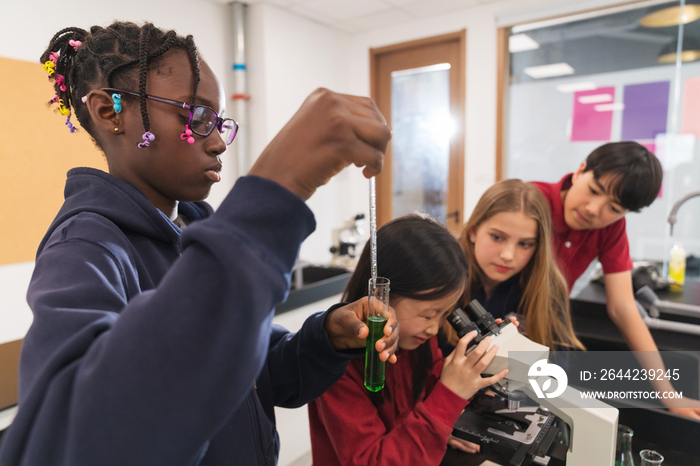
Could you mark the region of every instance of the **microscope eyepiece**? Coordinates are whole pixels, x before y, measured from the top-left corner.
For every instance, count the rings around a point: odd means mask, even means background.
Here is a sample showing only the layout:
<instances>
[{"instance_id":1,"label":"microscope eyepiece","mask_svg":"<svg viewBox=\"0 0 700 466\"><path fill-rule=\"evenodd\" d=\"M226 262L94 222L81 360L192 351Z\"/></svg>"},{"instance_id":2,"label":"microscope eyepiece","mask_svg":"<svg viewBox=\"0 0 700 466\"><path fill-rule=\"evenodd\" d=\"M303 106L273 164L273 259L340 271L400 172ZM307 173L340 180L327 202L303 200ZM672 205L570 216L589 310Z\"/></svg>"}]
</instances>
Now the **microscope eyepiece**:
<instances>
[{"instance_id":1,"label":"microscope eyepiece","mask_svg":"<svg viewBox=\"0 0 700 466\"><path fill-rule=\"evenodd\" d=\"M470 332L474 330L478 330L476 324L472 321L471 321L467 315L462 309L458 308L446 317L448 321L457 333L457 334L460 339L465 335Z\"/></svg>"},{"instance_id":2,"label":"microscope eyepiece","mask_svg":"<svg viewBox=\"0 0 700 466\"><path fill-rule=\"evenodd\" d=\"M468 343L467 352L468 352L475 346L479 344L483 339L476 324L472 321L462 309L458 308L449 315L448 314L447 320L457 333L457 334L460 339L465 335L472 331L476 331L477 335Z\"/></svg>"},{"instance_id":3,"label":"microscope eyepiece","mask_svg":"<svg viewBox=\"0 0 700 466\"><path fill-rule=\"evenodd\" d=\"M474 298L467 307L467 312L472 321L474 322L483 335L487 335L490 333L497 334L499 333L499 329L492 314L485 310L481 304Z\"/></svg>"}]
</instances>

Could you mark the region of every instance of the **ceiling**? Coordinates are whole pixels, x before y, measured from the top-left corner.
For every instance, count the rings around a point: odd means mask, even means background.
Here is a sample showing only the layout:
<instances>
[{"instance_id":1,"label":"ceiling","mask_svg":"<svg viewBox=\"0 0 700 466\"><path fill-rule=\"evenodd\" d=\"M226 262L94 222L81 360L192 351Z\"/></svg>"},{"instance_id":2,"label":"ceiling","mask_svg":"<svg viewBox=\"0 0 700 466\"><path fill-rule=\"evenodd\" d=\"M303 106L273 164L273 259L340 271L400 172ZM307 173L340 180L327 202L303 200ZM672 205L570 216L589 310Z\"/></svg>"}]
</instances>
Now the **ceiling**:
<instances>
[{"instance_id":1,"label":"ceiling","mask_svg":"<svg viewBox=\"0 0 700 466\"><path fill-rule=\"evenodd\" d=\"M484 4L495 3L503 0L243 0L247 4L266 3L321 24L352 34L380 29L386 27L432 16L436 16ZM214 2L228 4L232 0L209 0Z\"/></svg>"},{"instance_id":2,"label":"ceiling","mask_svg":"<svg viewBox=\"0 0 700 466\"><path fill-rule=\"evenodd\" d=\"M581 76L595 74L615 72L660 66L675 66L659 62L658 58L666 47L672 46L672 50L676 51L679 26L673 26L652 28L641 26L640 21L644 16L667 7L677 5L678 1L670 3L635 9L573 22L524 31L524 33L538 45L536 49L511 53L511 80L512 84L529 82L542 79L528 76L527 68L565 62L576 71L566 75ZM700 41L700 19L684 25L684 49L689 45ZM687 0L685 4L698 4L700 0ZM549 77L556 80L560 76Z\"/></svg>"}]
</instances>

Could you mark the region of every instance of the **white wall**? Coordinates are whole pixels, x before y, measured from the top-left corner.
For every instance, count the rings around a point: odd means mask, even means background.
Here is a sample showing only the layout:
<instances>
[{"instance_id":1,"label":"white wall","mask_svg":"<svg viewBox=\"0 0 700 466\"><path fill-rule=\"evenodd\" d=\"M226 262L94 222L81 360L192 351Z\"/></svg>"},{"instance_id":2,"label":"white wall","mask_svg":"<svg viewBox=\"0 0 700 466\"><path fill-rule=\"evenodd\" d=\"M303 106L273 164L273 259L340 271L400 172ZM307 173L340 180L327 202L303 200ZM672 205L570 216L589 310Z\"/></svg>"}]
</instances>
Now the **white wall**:
<instances>
[{"instance_id":1,"label":"white wall","mask_svg":"<svg viewBox=\"0 0 700 466\"><path fill-rule=\"evenodd\" d=\"M248 6L249 40L248 57L251 100L250 116L251 126L251 155L255 157L260 154L266 145L295 113L309 94L317 88L324 87L339 92L348 92L350 85L347 72L347 51L350 41L349 35L312 22L272 6L261 4ZM329 252L332 230L354 214L367 210L368 198L362 187L363 178L358 167L349 167L316 192L307 203L316 216L317 229L302 246L300 257L307 261L318 263L329 263L331 256Z\"/></svg>"}]
</instances>

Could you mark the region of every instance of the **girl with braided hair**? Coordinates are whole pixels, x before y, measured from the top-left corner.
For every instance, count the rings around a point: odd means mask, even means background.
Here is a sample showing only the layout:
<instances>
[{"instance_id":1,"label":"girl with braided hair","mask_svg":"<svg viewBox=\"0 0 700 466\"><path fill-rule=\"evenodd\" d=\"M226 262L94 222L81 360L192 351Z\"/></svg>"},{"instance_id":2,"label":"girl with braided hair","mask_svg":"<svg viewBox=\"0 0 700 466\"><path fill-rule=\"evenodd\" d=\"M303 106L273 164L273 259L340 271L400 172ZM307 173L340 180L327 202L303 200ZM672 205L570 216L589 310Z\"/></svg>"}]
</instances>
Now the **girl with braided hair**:
<instances>
[{"instance_id":1,"label":"girl with braided hair","mask_svg":"<svg viewBox=\"0 0 700 466\"><path fill-rule=\"evenodd\" d=\"M106 156L109 172L77 167L68 172L64 203L40 245L27 298L35 317L23 345L20 367L19 411L0 446L1 465L275 465L279 447L272 406L297 407L319 396L342 376L350 360L363 352L368 329L362 321L367 312L367 300L337 306L309 318L296 335L271 324L273 308L284 299L301 242L315 228L315 218L304 202L320 186L350 163L364 168L365 177L379 173L390 130L371 100L317 89L262 153L248 175L239 179L216 213L203 201L220 178L222 154L235 135L236 123L225 117L222 87L191 39L152 26L118 22L107 27L69 28L58 32L41 58L56 93L53 99L72 128L75 120L90 135ZM394 363L399 328L393 312L377 345L383 359Z\"/></svg>"}]
</instances>

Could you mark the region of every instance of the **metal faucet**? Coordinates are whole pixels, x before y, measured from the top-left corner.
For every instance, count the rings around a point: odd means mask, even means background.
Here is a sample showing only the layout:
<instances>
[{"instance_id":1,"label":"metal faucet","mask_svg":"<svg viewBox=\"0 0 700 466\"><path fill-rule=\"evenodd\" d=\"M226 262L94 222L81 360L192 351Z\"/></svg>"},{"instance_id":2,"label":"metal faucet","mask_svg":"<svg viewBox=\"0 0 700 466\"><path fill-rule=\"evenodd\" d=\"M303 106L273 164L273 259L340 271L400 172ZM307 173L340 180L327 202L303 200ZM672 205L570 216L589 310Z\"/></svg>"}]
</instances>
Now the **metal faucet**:
<instances>
[{"instance_id":1,"label":"metal faucet","mask_svg":"<svg viewBox=\"0 0 700 466\"><path fill-rule=\"evenodd\" d=\"M676 223L676 216L677 212L681 206L683 204L690 199L694 197L700 196L700 191L696 191L688 194L683 197L676 202L673 206L670 213L668 218L668 222L670 225L670 234L672 237L674 224Z\"/></svg>"}]
</instances>

